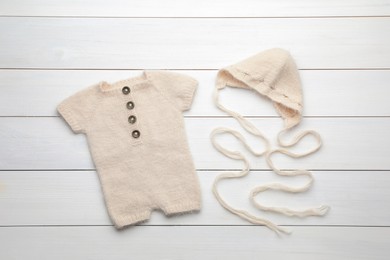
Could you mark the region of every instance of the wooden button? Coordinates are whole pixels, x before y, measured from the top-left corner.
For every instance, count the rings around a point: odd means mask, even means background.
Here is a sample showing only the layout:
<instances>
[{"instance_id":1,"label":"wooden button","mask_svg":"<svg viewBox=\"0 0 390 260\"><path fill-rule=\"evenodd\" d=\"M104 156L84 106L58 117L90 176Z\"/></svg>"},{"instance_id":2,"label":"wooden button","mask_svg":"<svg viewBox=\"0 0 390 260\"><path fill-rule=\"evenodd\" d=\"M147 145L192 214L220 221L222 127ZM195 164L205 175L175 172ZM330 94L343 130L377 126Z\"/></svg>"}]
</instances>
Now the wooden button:
<instances>
[{"instance_id":1,"label":"wooden button","mask_svg":"<svg viewBox=\"0 0 390 260\"><path fill-rule=\"evenodd\" d=\"M122 89L122 93L126 95L130 93L130 88L128 86L124 86Z\"/></svg>"},{"instance_id":2,"label":"wooden button","mask_svg":"<svg viewBox=\"0 0 390 260\"><path fill-rule=\"evenodd\" d=\"M134 103L132 101L128 101L130 102L127 102L126 107L130 110L132 110L134 107Z\"/></svg>"},{"instance_id":3,"label":"wooden button","mask_svg":"<svg viewBox=\"0 0 390 260\"><path fill-rule=\"evenodd\" d=\"M133 138L139 138L140 136L140 132L138 130L134 130L132 133Z\"/></svg>"},{"instance_id":4,"label":"wooden button","mask_svg":"<svg viewBox=\"0 0 390 260\"><path fill-rule=\"evenodd\" d=\"M132 115L128 117L128 121L130 124L134 124L136 121L136 117Z\"/></svg>"}]
</instances>

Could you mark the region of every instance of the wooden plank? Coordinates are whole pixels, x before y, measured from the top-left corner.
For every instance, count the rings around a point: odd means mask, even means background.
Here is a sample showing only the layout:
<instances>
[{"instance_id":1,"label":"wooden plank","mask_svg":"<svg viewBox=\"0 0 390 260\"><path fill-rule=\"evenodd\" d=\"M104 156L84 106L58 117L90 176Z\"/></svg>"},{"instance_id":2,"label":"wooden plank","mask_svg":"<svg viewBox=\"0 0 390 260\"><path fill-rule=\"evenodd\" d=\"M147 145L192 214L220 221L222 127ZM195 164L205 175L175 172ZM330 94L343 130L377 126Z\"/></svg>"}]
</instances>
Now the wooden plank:
<instances>
[{"instance_id":1,"label":"wooden plank","mask_svg":"<svg viewBox=\"0 0 390 260\"><path fill-rule=\"evenodd\" d=\"M0 2L0 15L33 16L58 16L113 17L212 17L262 17L323 16L365 16L386 15L390 15L390 9L388 1L382 0L362 0L356 1L348 0L344 0L341 6L338 1L318 1L314 4L308 0L296 0L293 2L281 0L275 1L268 0L259 2L255 1L219 0L210 1L202 0L184 0L180 1L170 0L159 1L145 0L135 0L131 1L117 0L113 0L109 2L101 0L90 1L76 1L42 0L31 1L23 0L4 0Z\"/></svg>"},{"instance_id":2,"label":"wooden plank","mask_svg":"<svg viewBox=\"0 0 390 260\"><path fill-rule=\"evenodd\" d=\"M308 158L296 160L277 155L274 156L275 162L279 167L290 169L295 168L350 170L357 169L386 170L390 169L390 162L386 155L390 153L390 139L386 137L390 128L390 118L305 118L300 126L294 132L305 129L315 129L321 134L324 140L324 147L318 152ZM86 140L85 135L75 135L62 118L0 118L0 142L2 146L0 150L0 169L94 169ZM242 166L241 162L231 160L221 155L212 147L209 137L210 132L217 126L231 127L240 131L244 132L235 120L231 118L186 118L186 125L189 141L195 164L198 169L240 169ZM271 140L275 140L275 135L282 127L282 120L278 118L257 118L251 120ZM218 140L231 149L238 149L247 153L232 136L220 136ZM253 169L268 169L263 158L258 158L248 155ZM313 144L311 138L306 138L294 151L301 152L308 150ZM261 150L261 142L248 134L244 133L250 144L260 146L254 149Z\"/></svg>"},{"instance_id":3,"label":"wooden plank","mask_svg":"<svg viewBox=\"0 0 390 260\"><path fill-rule=\"evenodd\" d=\"M304 260L321 259L387 259L389 254L388 239L390 235L390 228L378 228L374 227L358 228L335 227L331 228L317 227L297 227L292 235L288 237L278 237L263 227L208 227L184 227L176 226L170 227L150 226L148 227L139 227L121 232L117 232L111 227L47 227L25 228L13 227L1 228L0 237L2 244L0 255L1 259L75 259L173 259L255 259L260 258L283 259L300 259Z\"/></svg>"},{"instance_id":4,"label":"wooden plank","mask_svg":"<svg viewBox=\"0 0 390 260\"><path fill-rule=\"evenodd\" d=\"M249 190L258 185L273 181L280 181L292 185L302 184L303 178L281 178L270 172L261 172L255 171L245 178L220 183L219 190L226 200L232 205L248 211L255 215L268 218L281 225L337 225L360 226L390 226L390 209L384 205L390 205L390 171L326 171L314 172L315 184L309 192L293 195L274 192L263 193L256 199L268 205L287 206L298 208L327 204L331 206L331 210L325 217L311 217L302 219L285 217L275 214L270 214L254 209L248 199ZM0 226L33 225L112 225L107 213L97 173L92 171L0 171L0 208L5 209L0 216ZM221 172L198 172L202 193L202 207L199 213L170 217L165 217L161 211L154 211L150 220L142 225L251 225L223 209L216 200L211 191L212 184L215 178Z\"/></svg>"},{"instance_id":5,"label":"wooden plank","mask_svg":"<svg viewBox=\"0 0 390 260\"><path fill-rule=\"evenodd\" d=\"M390 70L300 70L304 96L304 116L390 116L390 104L388 100L390 93L388 86L390 79ZM0 88L2 92L0 96L0 116L57 116L56 107L63 99L79 90L102 80L113 82L138 75L142 72L138 70L111 71L83 70L0 70ZM244 115L251 116L275 116L276 112L270 102L249 91L232 88L226 88L221 94L221 102ZM186 70L184 71L176 71L193 77L199 81L199 86L190 111L184 115L188 116L222 116L226 115L215 107L211 99L217 70L207 71Z\"/></svg>"},{"instance_id":6,"label":"wooden plank","mask_svg":"<svg viewBox=\"0 0 390 260\"><path fill-rule=\"evenodd\" d=\"M39 18L1 17L0 22L0 40L2 47L0 53L0 68L51 68L128 69L156 68L171 69L217 69L231 64L268 48L279 47L289 50L296 59L299 68L305 69L328 68L390 68L390 34L384 33L390 25L390 17L364 18L351 18L329 19L324 18L248 19L207 18L203 19L190 18L182 19L175 18L169 19L134 19L128 18L114 19L92 18Z\"/></svg>"}]
</instances>

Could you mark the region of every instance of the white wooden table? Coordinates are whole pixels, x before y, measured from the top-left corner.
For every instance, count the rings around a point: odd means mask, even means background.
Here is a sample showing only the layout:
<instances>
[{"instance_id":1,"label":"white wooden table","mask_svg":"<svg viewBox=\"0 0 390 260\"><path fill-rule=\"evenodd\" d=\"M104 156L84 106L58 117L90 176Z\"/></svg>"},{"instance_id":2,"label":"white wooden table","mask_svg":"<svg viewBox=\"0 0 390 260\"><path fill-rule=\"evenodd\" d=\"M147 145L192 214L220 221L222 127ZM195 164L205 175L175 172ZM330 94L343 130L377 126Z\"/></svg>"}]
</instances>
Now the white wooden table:
<instances>
[{"instance_id":1,"label":"white wooden table","mask_svg":"<svg viewBox=\"0 0 390 260\"><path fill-rule=\"evenodd\" d=\"M0 0L0 259L292 259L389 259L390 247L390 1L382 0L308 1L256 0L187 0L183 1L119 0L70 1L48 0ZM114 81L139 74L142 69L167 69L180 71L198 79L200 84L191 110L185 114L190 145L201 183L203 203L201 213L168 218L156 210L149 222L119 232L112 226L105 209L101 190L84 135L75 135L55 111L56 105L67 96L100 80ZM240 169L241 165L222 156L212 148L208 135L215 126L231 126L243 132L236 122L215 108L211 96L217 70L273 46L288 49L297 62L302 77L305 109L303 121L299 129L314 129L321 133L325 146L315 155L296 161L280 156L276 163L285 168L304 167L312 170L317 181L309 192L292 196L273 192L264 193L260 199L268 204L302 207L326 203L333 208L324 218L296 219L255 211L247 199L249 188L271 180L281 180L287 183L300 183L305 180L299 178L288 180L275 177L268 169L263 159L250 157L253 171L247 178L221 183L220 191L232 205L243 205L250 212L267 217L293 230L293 235L279 237L265 227L251 225L226 211L217 203L211 192L211 182L224 169ZM267 134L272 135L282 127L282 122L269 102L246 91L230 89L223 92L222 102L246 115ZM225 141L231 147L243 150L236 141L226 136ZM297 149L309 149L310 139ZM254 143L253 137L245 135Z\"/></svg>"}]
</instances>

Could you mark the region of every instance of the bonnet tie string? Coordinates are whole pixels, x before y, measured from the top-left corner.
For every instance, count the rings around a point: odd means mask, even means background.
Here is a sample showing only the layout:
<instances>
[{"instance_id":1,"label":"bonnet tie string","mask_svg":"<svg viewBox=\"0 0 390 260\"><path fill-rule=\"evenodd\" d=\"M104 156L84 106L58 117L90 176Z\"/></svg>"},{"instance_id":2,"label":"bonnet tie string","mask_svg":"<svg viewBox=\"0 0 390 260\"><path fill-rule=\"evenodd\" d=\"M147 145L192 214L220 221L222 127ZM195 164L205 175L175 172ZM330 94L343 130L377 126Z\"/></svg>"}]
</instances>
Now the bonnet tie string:
<instances>
[{"instance_id":1,"label":"bonnet tie string","mask_svg":"<svg viewBox=\"0 0 390 260\"><path fill-rule=\"evenodd\" d=\"M269 151L265 156L266 161L269 167L277 174L283 176L307 176L309 180L303 186L292 186L275 183L259 186L251 190L250 199L253 205L257 208L266 211L270 211L280 213L289 216L305 217L308 216L321 216L327 213L329 206L324 205L314 208L310 208L302 210L294 210L283 207L268 207L260 204L255 200L255 196L260 193L269 189L293 193L297 193L307 191L313 183L314 179L310 171L301 169L299 170L283 171L276 167L274 165L271 159L271 155L275 153L280 153L288 156L292 158L301 158L314 153L319 150L322 145L321 137L316 131L310 130L303 131L294 137L294 139L289 143L283 142L280 138L281 134L289 130L289 128L286 128L278 133L278 145L282 147L289 147L293 146L306 136L311 135L316 139L317 145L312 149L305 153L300 154L291 152L286 149L274 149Z\"/></svg>"},{"instance_id":2,"label":"bonnet tie string","mask_svg":"<svg viewBox=\"0 0 390 260\"><path fill-rule=\"evenodd\" d=\"M262 140L264 147L263 151L258 152L251 148L245 138L237 131L229 128L221 127L216 128L211 132L210 136L212 144L219 152L232 159L243 161L244 165L242 170L239 172L228 171L218 175L214 181L212 190L214 195L220 204L226 209L236 215L254 224L264 225L279 234L281 232L289 234L290 231L277 225L271 221L264 218L257 217L243 210L232 207L222 198L218 191L217 186L220 181L224 179L239 178L244 177L250 173L250 166L248 161L243 154L237 151L228 150L220 145L215 139L216 135L223 134L231 134L244 145L247 150L257 157L264 156L268 165L276 174L284 176L293 176L304 175L308 177L309 181L304 185L300 187L291 186L275 182L270 183L258 186L251 190L249 197L253 205L257 208L261 210L274 212L289 216L295 216L302 217L309 216L324 215L330 207L326 206L321 206L317 208L312 208L301 210L294 210L284 207L271 207L262 205L255 200L255 197L261 192L269 190L275 190L294 193L301 192L308 190L313 181L313 177L310 171L305 170L283 171L275 167L271 159L271 155L275 153L281 153L290 157L299 158L306 156L315 152L320 148L322 143L320 135L316 132L312 130L304 131L297 135L290 143L286 143L281 140L281 135L290 128L286 128L279 132L278 137L278 144L282 147L290 147L295 145L303 138L308 135L312 135L317 140L317 146L308 152L300 154L294 153L282 148L270 150L270 141L250 122L240 114L224 107L219 101L219 90L225 87L225 83L218 80L213 95L213 100L217 107L237 120L242 127L248 132L258 137Z\"/></svg>"}]
</instances>

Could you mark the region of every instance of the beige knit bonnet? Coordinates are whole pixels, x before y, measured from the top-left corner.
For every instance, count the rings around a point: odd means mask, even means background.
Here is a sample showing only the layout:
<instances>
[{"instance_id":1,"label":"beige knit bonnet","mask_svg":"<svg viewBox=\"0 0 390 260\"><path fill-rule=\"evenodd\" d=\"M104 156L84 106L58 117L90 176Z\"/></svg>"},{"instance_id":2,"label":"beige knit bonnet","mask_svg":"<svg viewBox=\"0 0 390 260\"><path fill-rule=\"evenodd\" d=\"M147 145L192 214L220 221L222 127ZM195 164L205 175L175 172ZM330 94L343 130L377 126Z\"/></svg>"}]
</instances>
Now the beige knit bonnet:
<instances>
[{"instance_id":1,"label":"beige knit bonnet","mask_svg":"<svg viewBox=\"0 0 390 260\"><path fill-rule=\"evenodd\" d=\"M217 177L213 184L213 193L221 205L229 211L252 223L264 225L277 232L289 233L289 231L264 218L257 217L243 210L234 208L222 199L217 189L217 183L223 179L243 177L249 173L250 169L249 162L243 154L237 151L228 150L219 144L215 139L216 135L229 133L239 140L254 156L264 156L269 167L278 175L289 176L306 175L309 181L304 185L296 187L274 182L261 185L251 190L250 199L253 205L260 210L279 213L289 216L296 216L300 217L325 215L330 207L324 205L314 208L295 210L285 207L276 207L264 206L255 200L255 196L261 192L268 190L276 190L294 193L302 192L309 189L313 181L312 173L306 170L283 171L275 167L271 159L272 153L281 153L294 158L306 156L315 152L321 147L321 138L318 133L312 130L303 131L297 135L289 142L284 142L281 138L282 134L300 123L302 115L302 94L300 78L295 62L287 50L273 48L259 53L235 64L219 70L213 97L217 107L237 120L246 131L258 137L263 141L264 147L259 153L250 147L244 137L237 131L229 128L221 127L214 129L211 134L211 142L217 150L229 158L243 161L244 165L243 170L239 172L224 172ZM241 88L255 91L271 100L276 110L284 121L284 128L278 133L277 144L282 148L272 149L269 140L250 122L238 113L228 109L220 104L218 96L220 90L227 86ZM317 140L317 147L303 154L294 153L284 148L294 146L306 135L311 135Z\"/></svg>"}]
</instances>

